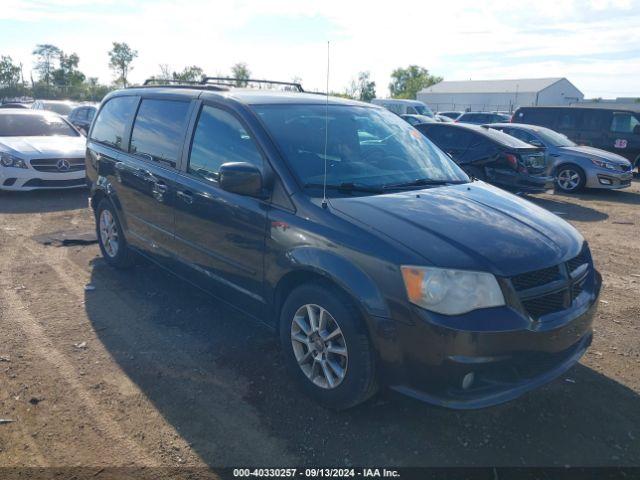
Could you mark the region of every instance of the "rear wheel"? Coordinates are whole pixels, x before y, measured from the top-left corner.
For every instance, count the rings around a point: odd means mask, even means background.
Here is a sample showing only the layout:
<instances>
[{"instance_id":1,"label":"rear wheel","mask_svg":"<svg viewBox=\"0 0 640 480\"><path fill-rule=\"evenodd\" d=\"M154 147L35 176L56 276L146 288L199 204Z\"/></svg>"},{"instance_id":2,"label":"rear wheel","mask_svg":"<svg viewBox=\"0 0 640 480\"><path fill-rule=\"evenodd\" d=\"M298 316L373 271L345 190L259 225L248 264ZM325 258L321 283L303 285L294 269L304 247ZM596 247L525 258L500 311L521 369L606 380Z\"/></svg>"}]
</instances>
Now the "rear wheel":
<instances>
[{"instance_id":1,"label":"rear wheel","mask_svg":"<svg viewBox=\"0 0 640 480\"><path fill-rule=\"evenodd\" d=\"M327 408L344 409L360 404L376 392L373 350L357 310L350 299L336 288L315 284L305 284L293 290L286 300L281 311L280 326L280 338L289 370L303 391Z\"/></svg>"},{"instance_id":2,"label":"rear wheel","mask_svg":"<svg viewBox=\"0 0 640 480\"><path fill-rule=\"evenodd\" d=\"M99 204L96 214L96 225L98 241L101 252L106 261L113 266L117 268L127 268L132 266L134 262L133 255L125 239L122 228L115 212L115 209L109 199L105 198Z\"/></svg>"},{"instance_id":3,"label":"rear wheel","mask_svg":"<svg viewBox=\"0 0 640 480\"><path fill-rule=\"evenodd\" d=\"M586 177L583 170L575 164L566 164L558 167L556 174L556 185L559 190L568 193L574 193L583 189L586 182Z\"/></svg>"}]
</instances>

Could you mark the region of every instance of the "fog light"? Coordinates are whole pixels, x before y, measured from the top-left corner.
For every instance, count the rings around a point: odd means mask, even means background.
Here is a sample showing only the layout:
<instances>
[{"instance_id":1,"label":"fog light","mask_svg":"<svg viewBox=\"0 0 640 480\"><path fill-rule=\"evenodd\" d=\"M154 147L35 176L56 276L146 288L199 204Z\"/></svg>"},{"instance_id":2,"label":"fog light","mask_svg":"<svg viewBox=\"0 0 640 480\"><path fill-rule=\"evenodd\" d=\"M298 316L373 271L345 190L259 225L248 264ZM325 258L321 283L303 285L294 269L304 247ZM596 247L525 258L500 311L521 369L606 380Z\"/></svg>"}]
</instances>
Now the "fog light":
<instances>
[{"instance_id":1,"label":"fog light","mask_svg":"<svg viewBox=\"0 0 640 480\"><path fill-rule=\"evenodd\" d=\"M473 372L469 372L471 373L468 373L463 377L461 385L463 390L465 390L471 387L474 381L475 376Z\"/></svg>"},{"instance_id":2,"label":"fog light","mask_svg":"<svg viewBox=\"0 0 640 480\"><path fill-rule=\"evenodd\" d=\"M600 183L606 185L611 185L612 183L610 179L604 178L599 178Z\"/></svg>"}]
</instances>

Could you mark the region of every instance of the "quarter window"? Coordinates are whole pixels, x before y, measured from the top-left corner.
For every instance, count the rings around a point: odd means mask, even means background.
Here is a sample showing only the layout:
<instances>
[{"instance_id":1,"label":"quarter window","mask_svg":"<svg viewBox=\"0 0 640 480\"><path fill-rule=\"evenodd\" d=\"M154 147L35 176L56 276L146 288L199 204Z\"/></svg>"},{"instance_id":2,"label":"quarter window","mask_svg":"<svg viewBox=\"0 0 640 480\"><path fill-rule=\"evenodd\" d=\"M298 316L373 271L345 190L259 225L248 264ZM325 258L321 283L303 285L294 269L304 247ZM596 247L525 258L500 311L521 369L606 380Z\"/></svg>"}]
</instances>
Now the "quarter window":
<instances>
[{"instance_id":1,"label":"quarter window","mask_svg":"<svg viewBox=\"0 0 640 480\"><path fill-rule=\"evenodd\" d=\"M246 162L261 168L263 160L252 138L236 118L228 112L209 106L204 106L200 113L191 148L189 161L188 172L209 181L214 181L218 179L218 173L221 165L230 162Z\"/></svg>"},{"instance_id":2,"label":"quarter window","mask_svg":"<svg viewBox=\"0 0 640 480\"><path fill-rule=\"evenodd\" d=\"M173 166L177 163L181 148L188 119L189 103L185 102L168 100L143 99L136 117L131 138L130 152L150 160L166 162Z\"/></svg>"},{"instance_id":3,"label":"quarter window","mask_svg":"<svg viewBox=\"0 0 640 480\"><path fill-rule=\"evenodd\" d=\"M618 133L633 133L640 128L640 121L634 116L630 114L626 113L614 113L613 118L611 125L611 131Z\"/></svg>"},{"instance_id":4,"label":"quarter window","mask_svg":"<svg viewBox=\"0 0 640 480\"><path fill-rule=\"evenodd\" d=\"M101 110L97 118L91 133L91 139L122 150L125 146L123 144L123 140L126 134L126 130L134 114L134 110L139 97L130 96L114 97L107 102Z\"/></svg>"}]
</instances>

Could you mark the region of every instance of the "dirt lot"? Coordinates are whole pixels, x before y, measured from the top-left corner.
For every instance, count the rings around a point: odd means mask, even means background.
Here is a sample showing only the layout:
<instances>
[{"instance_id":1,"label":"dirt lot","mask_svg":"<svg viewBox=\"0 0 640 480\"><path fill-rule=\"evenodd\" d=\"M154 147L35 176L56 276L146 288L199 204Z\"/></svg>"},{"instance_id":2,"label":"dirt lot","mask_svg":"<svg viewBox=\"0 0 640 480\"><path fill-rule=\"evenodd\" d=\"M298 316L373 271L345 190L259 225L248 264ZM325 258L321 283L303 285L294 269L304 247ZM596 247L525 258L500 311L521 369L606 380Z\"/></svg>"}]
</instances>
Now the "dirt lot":
<instances>
[{"instance_id":1,"label":"dirt lot","mask_svg":"<svg viewBox=\"0 0 640 480\"><path fill-rule=\"evenodd\" d=\"M98 474L105 465L144 467L275 465L370 465L640 465L640 181L621 192L593 192L577 196L543 195L529 198L573 223L589 241L604 282L593 346L580 364L554 383L509 404L479 411L459 412L436 408L387 392L348 412L334 413L320 408L300 394L288 380L276 342L270 332L145 262L128 273L115 272L99 257L97 245L62 247L42 245L32 237L68 228L86 231L93 226L86 204L86 191L0 195L0 418L15 420L0 426L0 466L91 466ZM95 286L94 291L84 291L87 284Z\"/></svg>"}]
</instances>

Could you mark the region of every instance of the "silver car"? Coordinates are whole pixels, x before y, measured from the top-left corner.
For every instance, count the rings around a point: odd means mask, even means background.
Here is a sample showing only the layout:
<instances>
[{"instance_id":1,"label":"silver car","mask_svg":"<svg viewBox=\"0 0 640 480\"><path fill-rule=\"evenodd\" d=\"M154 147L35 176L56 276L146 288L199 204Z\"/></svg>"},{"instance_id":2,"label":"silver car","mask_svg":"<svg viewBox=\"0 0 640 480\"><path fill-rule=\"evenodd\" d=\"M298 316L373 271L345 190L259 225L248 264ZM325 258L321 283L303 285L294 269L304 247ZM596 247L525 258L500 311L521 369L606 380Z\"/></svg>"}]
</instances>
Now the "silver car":
<instances>
[{"instance_id":1,"label":"silver car","mask_svg":"<svg viewBox=\"0 0 640 480\"><path fill-rule=\"evenodd\" d=\"M485 127L499 130L532 145L545 148L548 159L552 162L555 175L557 188L561 191L569 193L576 192L584 188L620 189L629 187L633 176L631 163L625 157L603 150L586 146L579 146L563 135L547 128L534 125L505 123L484 125Z\"/></svg>"},{"instance_id":2,"label":"silver car","mask_svg":"<svg viewBox=\"0 0 640 480\"><path fill-rule=\"evenodd\" d=\"M86 183L86 177L84 157L85 153L85 138L61 116L52 112L26 109L0 109L0 190L25 190L84 187Z\"/></svg>"}]
</instances>

